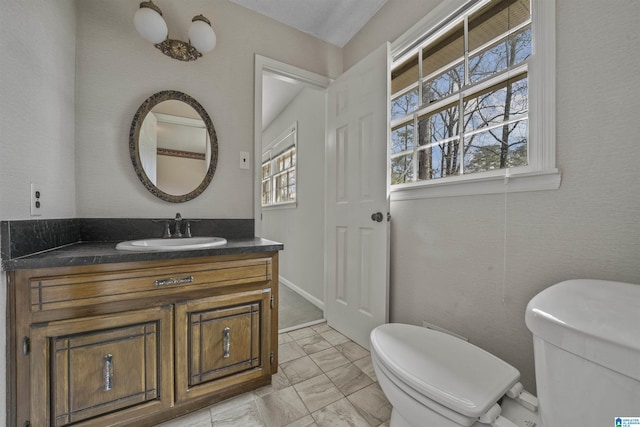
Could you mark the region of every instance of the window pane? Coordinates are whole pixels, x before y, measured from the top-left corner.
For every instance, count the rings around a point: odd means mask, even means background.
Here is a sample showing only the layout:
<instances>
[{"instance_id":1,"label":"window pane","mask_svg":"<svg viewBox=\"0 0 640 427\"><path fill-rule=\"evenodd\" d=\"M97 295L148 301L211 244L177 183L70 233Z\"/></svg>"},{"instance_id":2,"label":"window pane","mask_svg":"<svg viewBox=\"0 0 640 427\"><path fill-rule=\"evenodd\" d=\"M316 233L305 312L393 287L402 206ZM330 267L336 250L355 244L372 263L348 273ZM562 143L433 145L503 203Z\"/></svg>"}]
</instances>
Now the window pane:
<instances>
[{"instance_id":1,"label":"window pane","mask_svg":"<svg viewBox=\"0 0 640 427\"><path fill-rule=\"evenodd\" d=\"M413 149L414 145L414 126L413 122L409 122L399 126L395 128L391 131L391 154L394 154Z\"/></svg>"},{"instance_id":2,"label":"window pane","mask_svg":"<svg viewBox=\"0 0 640 427\"><path fill-rule=\"evenodd\" d=\"M393 120L397 118L403 117L414 112L414 110L418 107L419 101L418 96L418 89L415 89L404 94L392 100L391 105L391 119Z\"/></svg>"},{"instance_id":3,"label":"window pane","mask_svg":"<svg viewBox=\"0 0 640 427\"><path fill-rule=\"evenodd\" d=\"M426 77L440 69L464 57L464 39L463 35L464 31L463 23L461 23L437 40L426 47L423 51L423 64L422 77Z\"/></svg>"},{"instance_id":4,"label":"window pane","mask_svg":"<svg viewBox=\"0 0 640 427\"><path fill-rule=\"evenodd\" d=\"M527 165L527 147L528 121L527 119L482 132L478 133L466 138L464 144L464 174Z\"/></svg>"},{"instance_id":5,"label":"window pane","mask_svg":"<svg viewBox=\"0 0 640 427\"><path fill-rule=\"evenodd\" d=\"M507 44L506 39L490 46L484 50L469 58L469 78L471 83L474 83L503 70L507 68L507 53L508 45Z\"/></svg>"},{"instance_id":6,"label":"window pane","mask_svg":"<svg viewBox=\"0 0 640 427\"><path fill-rule=\"evenodd\" d=\"M481 80L505 69L509 66L517 65L527 59L531 54L531 30L529 26L522 30L507 37L489 46L485 49L472 56L469 61L470 82L473 83Z\"/></svg>"},{"instance_id":7,"label":"window pane","mask_svg":"<svg viewBox=\"0 0 640 427\"><path fill-rule=\"evenodd\" d=\"M464 83L464 62L456 65L442 73L427 81L423 85L423 105L426 105L437 100L441 99L458 91Z\"/></svg>"},{"instance_id":8,"label":"window pane","mask_svg":"<svg viewBox=\"0 0 640 427\"><path fill-rule=\"evenodd\" d=\"M265 163L262 166L262 175L263 179L269 177L270 175L270 161Z\"/></svg>"},{"instance_id":9,"label":"window pane","mask_svg":"<svg viewBox=\"0 0 640 427\"><path fill-rule=\"evenodd\" d=\"M419 117L418 122L418 145L422 146L444 140L458 135L458 120L459 114L457 105L451 105L442 109L429 114Z\"/></svg>"},{"instance_id":10,"label":"window pane","mask_svg":"<svg viewBox=\"0 0 640 427\"><path fill-rule=\"evenodd\" d=\"M459 109L456 104L447 107L419 118L418 124L419 132L418 144L421 146L432 145L418 152L418 180L426 180L459 174L459 144L458 131Z\"/></svg>"},{"instance_id":11,"label":"window pane","mask_svg":"<svg viewBox=\"0 0 640 427\"><path fill-rule=\"evenodd\" d=\"M529 25L518 32L511 35L508 42L509 50L509 66L516 65L526 60L531 55L532 39L531 26Z\"/></svg>"},{"instance_id":12,"label":"window pane","mask_svg":"<svg viewBox=\"0 0 640 427\"><path fill-rule=\"evenodd\" d=\"M271 202L270 181L268 180L262 182L262 205L266 205L271 203Z\"/></svg>"},{"instance_id":13,"label":"window pane","mask_svg":"<svg viewBox=\"0 0 640 427\"><path fill-rule=\"evenodd\" d=\"M419 78L418 55L416 54L415 56L409 59L399 66L394 69L391 74L391 93L394 94L417 82Z\"/></svg>"},{"instance_id":14,"label":"window pane","mask_svg":"<svg viewBox=\"0 0 640 427\"><path fill-rule=\"evenodd\" d=\"M405 183L413 181L414 172L413 171L413 154L403 155L391 158L391 183L392 185Z\"/></svg>"},{"instance_id":15,"label":"window pane","mask_svg":"<svg viewBox=\"0 0 640 427\"><path fill-rule=\"evenodd\" d=\"M418 180L428 180L458 175L460 167L459 156L459 140L455 139L447 142L431 146L418 152L418 166L419 170L418 175Z\"/></svg>"},{"instance_id":16,"label":"window pane","mask_svg":"<svg viewBox=\"0 0 640 427\"><path fill-rule=\"evenodd\" d=\"M473 51L488 42L505 34L510 30L527 21L530 17L530 0L493 0L469 17L469 51Z\"/></svg>"},{"instance_id":17,"label":"window pane","mask_svg":"<svg viewBox=\"0 0 640 427\"><path fill-rule=\"evenodd\" d=\"M465 132L469 132L475 130L500 124L521 115L527 114L528 110L528 99L527 95L528 85L528 80L526 74L519 76L479 93L472 98L465 98L464 114Z\"/></svg>"}]
</instances>

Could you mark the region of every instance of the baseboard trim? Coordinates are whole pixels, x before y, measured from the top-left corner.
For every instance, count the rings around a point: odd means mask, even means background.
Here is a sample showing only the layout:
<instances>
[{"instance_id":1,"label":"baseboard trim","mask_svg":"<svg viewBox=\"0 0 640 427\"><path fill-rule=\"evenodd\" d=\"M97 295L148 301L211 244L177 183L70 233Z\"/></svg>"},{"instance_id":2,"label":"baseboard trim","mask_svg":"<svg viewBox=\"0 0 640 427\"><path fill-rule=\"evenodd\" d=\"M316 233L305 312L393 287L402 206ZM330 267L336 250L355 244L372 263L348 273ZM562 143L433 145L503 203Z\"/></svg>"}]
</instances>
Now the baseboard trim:
<instances>
[{"instance_id":1,"label":"baseboard trim","mask_svg":"<svg viewBox=\"0 0 640 427\"><path fill-rule=\"evenodd\" d=\"M324 303L320 300L283 277L279 276L280 283L295 292L320 309L324 311Z\"/></svg>"},{"instance_id":2,"label":"baseboard trim","mask_svg":"<svg viewBox=\"0 0 640 427\"><path fill-rule=\"evenodd\" d=\"M317 325L322 323L326 323L326 319L321 319L309 322L299 325L297 325L281 329L279 329L278 333L285 333L304 328L311 326Z\"/></svg>"}]
</instances>

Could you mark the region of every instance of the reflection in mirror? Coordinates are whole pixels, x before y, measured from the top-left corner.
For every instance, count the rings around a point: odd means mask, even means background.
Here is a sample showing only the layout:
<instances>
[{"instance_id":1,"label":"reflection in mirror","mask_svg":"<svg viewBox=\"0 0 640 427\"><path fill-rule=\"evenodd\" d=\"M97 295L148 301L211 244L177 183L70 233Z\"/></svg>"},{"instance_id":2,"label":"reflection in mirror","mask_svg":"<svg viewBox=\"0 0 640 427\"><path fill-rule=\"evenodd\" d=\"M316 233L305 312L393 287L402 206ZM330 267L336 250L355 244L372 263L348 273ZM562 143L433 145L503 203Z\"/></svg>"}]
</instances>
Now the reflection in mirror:
<instances>
[{"instance_id":1,"label":"reflection in mirror","mask_svg":"<svg viewBox=\"0 0 640 427\"><path fill-rule=\"evenodd\" d=\"M130 138L130 154L136 172L143 183L153 194L162 199L173 202L181 202L189 200L200 194L212 179L217 160L217 143L215 129L206 111L192 98L180 92L172 91L165 91L152 95L140 108L133 120Z\"/></svg>"},{"instance_id":2,"label":"reflection in mirror","mask_svg":"<svg viewBox=\"0 0 640 427\"><path fill-rule=\"evenodd\" d=\"M296 180L297 120L274 140L263 147L262 160L262 207L287 204L295 204L296 200Z\"/></svg>"}]
</instances>

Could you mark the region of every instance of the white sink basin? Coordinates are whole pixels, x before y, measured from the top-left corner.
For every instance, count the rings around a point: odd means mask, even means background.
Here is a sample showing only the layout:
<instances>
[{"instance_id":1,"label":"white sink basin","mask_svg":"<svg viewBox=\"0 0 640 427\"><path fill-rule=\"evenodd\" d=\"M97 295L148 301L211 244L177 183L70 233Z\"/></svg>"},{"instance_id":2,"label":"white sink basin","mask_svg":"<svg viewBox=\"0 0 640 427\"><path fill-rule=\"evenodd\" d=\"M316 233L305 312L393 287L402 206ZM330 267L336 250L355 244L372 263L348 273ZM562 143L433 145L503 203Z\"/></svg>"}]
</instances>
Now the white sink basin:
<instances>
[{"instance_id":1,"label":"white sink basin","mask_svg":"<svg viewBox=\"0 0 640 427\"><path fill-rule=\"evenodd\" d=\"M160 238L134 240L121 242L116 245L116 250L133 251L180 251L204 249L223 245L227 243L226 239L218 237L192 237L190 238L168 238L164 239Z\"/></svg>"}]
</instances>

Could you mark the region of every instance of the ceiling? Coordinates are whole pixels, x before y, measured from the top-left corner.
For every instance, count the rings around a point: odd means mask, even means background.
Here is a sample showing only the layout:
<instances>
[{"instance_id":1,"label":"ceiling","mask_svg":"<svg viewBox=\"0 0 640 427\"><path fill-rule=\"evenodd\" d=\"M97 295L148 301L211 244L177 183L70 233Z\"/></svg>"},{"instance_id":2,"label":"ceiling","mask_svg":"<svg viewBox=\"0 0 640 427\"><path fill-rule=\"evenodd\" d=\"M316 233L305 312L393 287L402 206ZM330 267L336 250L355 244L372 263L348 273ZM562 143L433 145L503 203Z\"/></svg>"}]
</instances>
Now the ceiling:
<instances>
[{"instance_id":1,"label":"ceiling","mask_svg":"<svg viewBox=\"0 0 640 427\"><path fill-rule=\"evenodd\" d=\"M263 72L262 101L262 129L264 130L299 93L305 86L302 82L273 73L265 71Z\"/></svg>"},{"instance_id":2,"label":"ceiling","mask_svg":"<svg viewBox=\"0 0 640 427\"><path fill-rule=\"evenodd\" d=\"M229 0L232 2L247 8L339 47L344 47L359 30L374 16L387 0Z\"/></svg>"}]
</instances>

